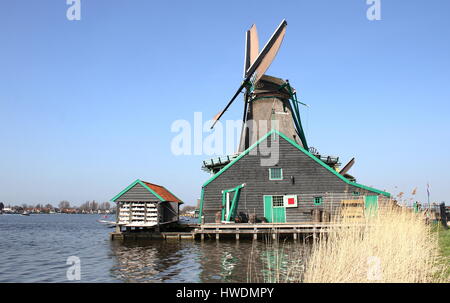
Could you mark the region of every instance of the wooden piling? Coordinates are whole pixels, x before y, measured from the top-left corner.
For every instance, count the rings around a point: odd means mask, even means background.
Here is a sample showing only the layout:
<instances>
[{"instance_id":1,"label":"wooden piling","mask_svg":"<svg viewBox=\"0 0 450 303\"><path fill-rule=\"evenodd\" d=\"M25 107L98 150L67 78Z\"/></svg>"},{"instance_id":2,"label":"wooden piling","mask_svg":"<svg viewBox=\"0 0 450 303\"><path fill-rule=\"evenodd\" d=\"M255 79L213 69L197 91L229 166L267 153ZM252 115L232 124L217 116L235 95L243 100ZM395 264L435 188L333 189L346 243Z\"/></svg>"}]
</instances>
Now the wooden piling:
<instances>
[{"instance_id":1,"label":"wooden piling","mask_svg":"<svg viewBox=\"0 0 450 303\"><path fill-rule=\"evenodd\" d=\"M321 220L321 213L319 209L313 209L312 212L312 219L314 223L319 223Z\"/></svg>"}]
</instances>

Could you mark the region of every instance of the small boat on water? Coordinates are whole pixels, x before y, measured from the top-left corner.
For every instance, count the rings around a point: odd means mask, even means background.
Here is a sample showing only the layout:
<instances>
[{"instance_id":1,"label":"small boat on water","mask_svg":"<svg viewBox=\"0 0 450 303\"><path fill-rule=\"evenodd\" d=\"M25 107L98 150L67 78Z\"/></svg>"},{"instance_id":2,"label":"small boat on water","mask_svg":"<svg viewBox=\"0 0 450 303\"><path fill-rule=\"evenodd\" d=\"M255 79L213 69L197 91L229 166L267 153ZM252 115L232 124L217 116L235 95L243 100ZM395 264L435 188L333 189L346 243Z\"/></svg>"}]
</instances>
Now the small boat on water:
<instances>
[{"instance_id":1,"label":"small boat on water","mask_svg":"<svg viewBox=\"0 0 450 303\"><path fill-rule=\"evenodd\" d=\"M102 220L97 220L97 222L105 225L108 227L114 227L116 226L116 222L112 221Z\"/></svg>"},{"instance_id":2,"label":"small boat on water","mask_svg":"<svg viewBox=\"0 0 450 303\"><path fill-rule=\"evenodd\" d=\"M114 227L116 226L116 222L114 221L106 220L104 220L108 218L108 216L103 216L103 219L96 220L98 221L96 222L106 225L108 227Z\"/></svg>"},{"instance_id":3,"label":"small boat on water","mask_svg":"<svg viewBox=\"0 0 450 303\"><path fill-rule=\"evenodd\" d=\"M30 213L29 213L25 211L22 213L21 214L21 215L26 216L30 216Z\"/></svg>"}]
</instances>

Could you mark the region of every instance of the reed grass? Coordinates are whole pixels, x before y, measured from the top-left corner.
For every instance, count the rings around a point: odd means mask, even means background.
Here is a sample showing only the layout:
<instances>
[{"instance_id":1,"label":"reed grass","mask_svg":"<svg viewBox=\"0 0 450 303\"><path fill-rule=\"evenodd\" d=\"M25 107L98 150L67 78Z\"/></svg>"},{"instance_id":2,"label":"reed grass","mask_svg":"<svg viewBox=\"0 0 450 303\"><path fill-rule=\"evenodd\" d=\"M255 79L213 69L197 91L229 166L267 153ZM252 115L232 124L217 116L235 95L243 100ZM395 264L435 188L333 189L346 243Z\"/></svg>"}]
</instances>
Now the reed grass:
<instances>
[{"instance_id":1,"label":"reed grass","mask_svg":"<svg viewBox=\"0 0 450 303\"><path fill-rule=\"evenodd\" d=\"M380 209L378 214L358 223L343 221L335 225L327 235L321 236L319 241L314 243L305 270L303 282L333 283L340 282L352 282L356 283L373 282L384 282L399 283L442 282L446 281L445 271L448 264L439 253L438 235L431 230L430 226L426 224L423 216L401 208Z\"/></svg>"},{"instance_id":2,"label":"reed grass","mask_svg":"<svg viewBox=\"0 0 450 303\"><path fill-rule=\"evenodd\" d=\"M425 222L424 216L402 208L385 208L378 211L377 215L366 217L363 221L351 222L336 215L335 222L328 233L319 235L317 242L307 238L299 243L280 242L278 238L274 240L267 239L264 244L266 253L256 262L256 255L249 260L247 281L252 282L267 282L278 283L282 282L349 283L422 283L449 282L449 258L439 247L439 243L447 242L450 234L442 235Z\"/></svg>"},{"instance_id":3,"label":"reed grass","mask_svg":"<svg viewBox=\"0 0 450 303\"><path fill-rule=\"evenodd\" d=\"M278 237L274 240L267 236L262 243L254 241L249 255L247 271L247 281L255 283L275 283L296 282L301 280L304 271L306 258L309 246L301 242L297 242L283 241ZM257 249L256 246L262 246Z\"/></svg>"}]
</instances>

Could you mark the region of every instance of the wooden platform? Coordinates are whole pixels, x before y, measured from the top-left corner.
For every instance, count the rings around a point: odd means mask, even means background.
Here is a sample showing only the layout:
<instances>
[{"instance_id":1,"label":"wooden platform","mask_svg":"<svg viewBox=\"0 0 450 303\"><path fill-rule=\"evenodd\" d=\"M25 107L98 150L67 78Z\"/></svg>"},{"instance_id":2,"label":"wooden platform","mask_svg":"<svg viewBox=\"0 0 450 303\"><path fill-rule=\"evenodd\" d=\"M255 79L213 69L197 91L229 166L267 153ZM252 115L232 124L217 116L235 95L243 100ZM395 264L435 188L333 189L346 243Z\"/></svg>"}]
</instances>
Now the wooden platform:
<instances>
[{"instance_id":1,"label":"wooden platform","mask_svg":"<svg viewBox=\"0 0 450 303\"><path fill-rule=\"evenodd\" d=\"M177 239L175 240L189 239L193 240L198 239L204 240L205 236L209 238L214 238L218 241L222 235L224 237L234 236L238 241L241 235L249 236L254 239L263 236L270 236L274 239L280 235L286 235L291 236L295 240L301 235L311 235L315 238L320 234L328 232L331 226L336 226L336 224L326 223L300 223L266 223L250 224L246 223L216 224L202 224L204 225L194 224L190 224L191 231L185 231L181 232L175 231L157 233L153 232L133 232L111 233L111 240L136 239Z\"/></svg>"},{"instance_id":2,"label":"wooden platform","mask_svg":"<svg viewBox=\"0 0 450 303\"><path fill-rule=\"evenodd\" d=\"M274 239L279 235L287 234L292 236L295 241L299 235L309 234L315 237L321 233L326 233L333 224L327 223L310 223L312 222L304 223L300 222L298 223L261 223L255 224L241 223L219 224L221 223L213 224L204 224L195 229L194 232L199 235L201 239L204 239L205 235L214 235L217 240L220 239L220 235L235 235L237 241L240 237L240 235L252 235L253 239L258 239L258 235L270 235Z\"/></svg>"}]
</instances>

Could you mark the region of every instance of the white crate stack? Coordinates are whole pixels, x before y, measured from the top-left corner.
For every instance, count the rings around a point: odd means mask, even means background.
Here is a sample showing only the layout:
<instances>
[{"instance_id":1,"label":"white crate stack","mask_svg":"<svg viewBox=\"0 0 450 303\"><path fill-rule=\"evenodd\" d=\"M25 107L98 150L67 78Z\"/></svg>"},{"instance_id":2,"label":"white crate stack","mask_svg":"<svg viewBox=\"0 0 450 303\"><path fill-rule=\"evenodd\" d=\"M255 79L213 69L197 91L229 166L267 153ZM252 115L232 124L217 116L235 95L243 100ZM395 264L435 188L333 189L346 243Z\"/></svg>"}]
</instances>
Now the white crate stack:
<instances>
[{"instance_id":1,"label":"white crate stack","mask_svg":"<svg viewBox=\"0 0 450 303\"><path fill-rule=\"evenodd\" d=\"M118 224L120 225L132 227L145 227L154 226L158 224L159 220L158 207L156 202L122 202L119 211L118 220Z\"/></svg>"}]
</instances>

